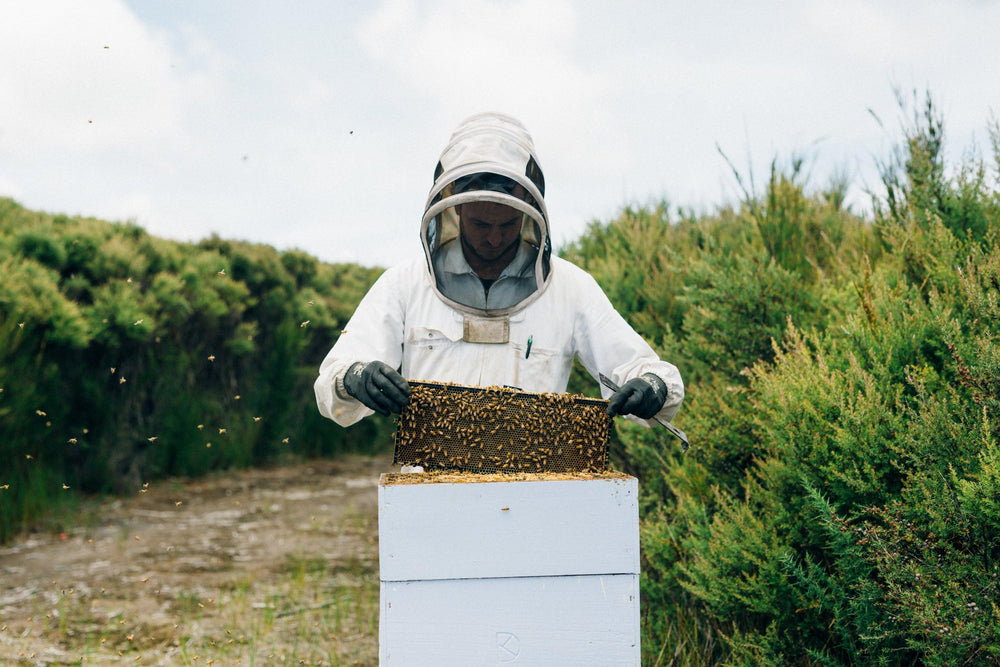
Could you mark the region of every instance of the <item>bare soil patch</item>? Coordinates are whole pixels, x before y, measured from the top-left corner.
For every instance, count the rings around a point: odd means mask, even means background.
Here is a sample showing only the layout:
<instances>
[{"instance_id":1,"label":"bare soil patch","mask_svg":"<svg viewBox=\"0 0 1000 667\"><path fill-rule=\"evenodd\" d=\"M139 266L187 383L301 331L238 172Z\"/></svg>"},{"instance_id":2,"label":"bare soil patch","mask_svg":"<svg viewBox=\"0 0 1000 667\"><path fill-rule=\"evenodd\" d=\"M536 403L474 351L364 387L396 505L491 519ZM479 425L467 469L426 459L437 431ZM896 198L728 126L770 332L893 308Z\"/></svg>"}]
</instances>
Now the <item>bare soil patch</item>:
<instances>
[{"instance_id":1,"label":"bare soil patch","mask_svg":"<svg viewBox=\"0 0 1000 667\"><path fill-rule=\"evenodd\" d=\"M31 665L152 665L377 664L378 647L377 487L381 473L396 470L389 457L353 457L335 461L317 461L274 468L223 473L196 480L166 480L151 484L134 497L87 503L76 526L62 534L32 534L0 550L0 663Z\"/></svg>"}]
</instances>

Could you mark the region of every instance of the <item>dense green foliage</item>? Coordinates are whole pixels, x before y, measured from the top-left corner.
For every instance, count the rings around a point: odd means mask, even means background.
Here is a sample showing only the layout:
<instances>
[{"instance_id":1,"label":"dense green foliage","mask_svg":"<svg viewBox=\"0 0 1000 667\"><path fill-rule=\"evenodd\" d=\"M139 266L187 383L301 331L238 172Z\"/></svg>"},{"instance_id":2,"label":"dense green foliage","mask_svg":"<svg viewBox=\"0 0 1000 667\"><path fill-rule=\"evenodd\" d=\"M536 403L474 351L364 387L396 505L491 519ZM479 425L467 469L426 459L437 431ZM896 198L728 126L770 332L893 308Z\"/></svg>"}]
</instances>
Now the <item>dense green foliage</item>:
<instances>
[{"instance_id":1,"label":"dense green foliage","mask_svg":"<svg viewBox=\"0 0 1000 667\"><path fill-rule=\"evenodd\" d=\"M221 468L268 463L290 453L297 456L327 455L385 445L389 423L378 419L344 431L318 416L311 386L320 362L378 271L350 265L327 265L300 251L277 252L271 247L211 238L194 245L156 239L137 226L30 212L9 199L0 199L0 459L0 543L82 492L127 491L163 475L194 475Z\"/></svg>"},{"instance_id":2,"label":"dense green foliage","mask_svg":"<svg viewBox=\"0 0 1000 667\"><path fill-rule=\"evenodd\" d=\"M686 455L666 431L620 423L615 445L618 466L640 477L643 563L643 657L652 664L807 665L967 665L1000 663L1000 149L1000 132L994 126L992 163L974 155L955 170L943 163L944 127L929 100L905 119L900 149L881 165L884 191L868 215L845 208L845 182L810 191L799 162L773 167L764 190L711 214L672 213L666 204L626 210L615 220L593 225L561 254L593 273L620 311L685 377L687 396L676 421L693 442ZM377 271L321 264L308 255L212 238L194 246L157 240L136 227L33 213L0 199L0 513L0 540L51 512L51 507L74 492L133 489L152 477L274 461L290 450L302 455L325 455L387 442L390 424L372 418L347 431L320 422L310 388L317 366ZM594 383L576 373L572 390L593 392Z\"/></svg>"},{"instance_id":3,"label":"dense green foliage","mask_svg":"<svg viewBox=\"0 0 1000 667\"><path fill-rule=\"evenodd\" d=\"M808 665L1000 665L1000 228L1000 134L993 128L994 165L973 157L950 174L943 161L943 124L928 100L905 119L901 149L881 166L885 189L869 219L845 210L840 184L808 195L797 165L773 171L763 194L748 193L741 205L708 217L669 219L666 206L627 211L609 224L596 224L564 254L594 273L619 308L685 376L688 394L677 420L693 443L685 456L665 430L619 427L621 465L641 477L645 660L650 664Z\"/></svg>"}]
</instances>

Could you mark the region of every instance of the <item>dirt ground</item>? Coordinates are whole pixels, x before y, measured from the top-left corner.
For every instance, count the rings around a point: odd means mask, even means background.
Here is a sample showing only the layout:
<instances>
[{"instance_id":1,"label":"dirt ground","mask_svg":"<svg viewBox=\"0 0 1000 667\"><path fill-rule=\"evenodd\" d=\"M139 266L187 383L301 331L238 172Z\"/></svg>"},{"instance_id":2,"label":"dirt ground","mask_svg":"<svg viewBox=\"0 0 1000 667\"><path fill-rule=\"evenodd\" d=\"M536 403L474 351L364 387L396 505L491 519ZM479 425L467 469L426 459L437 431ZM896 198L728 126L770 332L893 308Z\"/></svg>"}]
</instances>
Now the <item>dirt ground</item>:
<instances>
[{"instance_id":1,"label":"dirt ground","mask_svg":"<svg viewBox=\"0 0 1000 667\"><path fill-rule=\"evenodd\" d=\"M135 496L85 504L77 525L61 534L32 534L0 549L0 663L28 665L152 665L377 664L378 645L377 485L380 473L398 471L389 458L357 457L214 475L199 480L169 480L152 483Z\"/></svg>"}]
</instances>

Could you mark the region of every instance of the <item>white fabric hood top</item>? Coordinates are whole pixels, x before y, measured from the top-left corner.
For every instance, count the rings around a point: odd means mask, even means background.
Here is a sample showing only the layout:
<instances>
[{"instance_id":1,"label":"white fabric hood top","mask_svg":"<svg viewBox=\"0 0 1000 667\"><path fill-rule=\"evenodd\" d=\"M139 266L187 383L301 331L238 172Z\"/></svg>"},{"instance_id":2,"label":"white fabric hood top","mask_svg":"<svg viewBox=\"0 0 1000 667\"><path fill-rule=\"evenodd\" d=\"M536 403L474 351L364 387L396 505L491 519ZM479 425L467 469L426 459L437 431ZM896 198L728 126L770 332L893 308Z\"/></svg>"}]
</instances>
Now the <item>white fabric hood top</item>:
<instances>
[{"instance_id":1,"label":"white fabric hood top","mask_svg":"<svg viewBox=\"0 0 1000 667\"><path fill-rule=\"evenodd\" d=\"M441 299L460 311L482 317L507 316L522 309L537 298L547 287L551 274L551 244L544 198L544 180L531 137L521 123L512 117L498 113L481 113L468 118L457 127L440 157L422 218L421 237L431 283ZM501 276L487 288L476 278L462 254L457 206L476 201L503 204L521 213L520 243L515 257Z\"/></svg>"}]
</instances>

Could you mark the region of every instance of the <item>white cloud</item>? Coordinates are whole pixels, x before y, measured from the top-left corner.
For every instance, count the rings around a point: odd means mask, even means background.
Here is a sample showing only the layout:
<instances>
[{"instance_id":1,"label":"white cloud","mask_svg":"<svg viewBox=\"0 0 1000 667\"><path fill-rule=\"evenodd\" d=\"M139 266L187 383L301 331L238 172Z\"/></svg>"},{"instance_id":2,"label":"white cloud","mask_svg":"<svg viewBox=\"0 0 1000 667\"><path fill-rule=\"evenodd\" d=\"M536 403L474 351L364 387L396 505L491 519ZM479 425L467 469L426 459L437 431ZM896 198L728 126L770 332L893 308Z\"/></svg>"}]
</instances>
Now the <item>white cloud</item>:
<instances>
[{"instance_id":1,"label":"white cloud","mask_svg":"<svg viewBox=\"0 0 1000 667\"><path fill-rule=\"evenodd\" d=\"M21 3L0 25L0 189L35 209L132 220L163 237L197 239L211 233L309 250L325 258L384 265L418 250L415 234L436 157L459 120L487 109L509 112L524 122L535 140L549 186L547 201L558 241L579 235L586 221L613 217L622 205L664 196L673 204L710 206L735 193L735 184L715 145L719 143L739 168L753 160L759 181L771 161L814 146L823 163L852 168L886 149L886 139L898 137L892 84L931 90L945 115L949 138L964 147L971 128L983 139L990 108L1000 97L1000 78L989 75L1000 54L991 33L1000 21L1000 2L935 3L930 0L791 4L771 0L738 4L712 0L696 5L642 0L600 4L555 0L386 0L369 4L310 1L289 6L257 0L204 3L154 3L137 0L39 0ZM887 122L883 131L865 111L870 106Z\"/></svg>"},{"instance_id":2,"label":"white cloud","mask_svg":"<svg viewBox=\"0 0 1000 667\"><path fill-rule=\"evenodd\" d=\"M442 121L455 126L463 117L485 110L503 111L518 117L535 137L543 164L558 155L561 160L583 165L600 163L603 168L625 159L616 148L621 142L609 141L602 155L596 156L581 137L616 134L615 124L601 103L613 86L600 72L583 67L577 56L578 24L574 5L568 1L536 2L521 0L500 3L487 0L447 0L431 3L408 0L386 0L358 29L359 39L368 53L397 73L401 82L415 94L430 100Z\"/></svg>"},{"instance_id":3,"label":"white cloud","mask_svg":"<svg viewBox=\"0 0 1000 667\"><path fill-rule=\"evenodd\" d=\"M7 178L0 174L0 197L6 197L15 199L19 199L23 190L17 183L12 180Z\"/></svg>"},{"instance_id":4,"label":"white cloud","mask_svg":"<svg viewBox=\"0 0 1000 667\"><path fill-rule=\"evenodd\" d=\"M0 22L0 148L8 175L23 186L17 190L31 207L116 220L134 220L152 232L172 238L199 239L215 230L237 236L245 227L238 204L248 199L228 187L246 171L240 159L249 135L232 118L241 116L241 105L231 82L238 68L233 58L216 50L211 39L189 24L179 24L171 32L145 24L120 0L43 0L24 4L14 21ZM251 191L260 197L260 187Z\"/></svg>"},{"instance_id":5,"label":"white cloud","mask_svg":"<svg viewBox=\"0 0 1000 667\"><path fill-rule=\"evenodd\" d=\"M807 4L803 6L804 29L822 41L822 47L839 56L862 62L875 62L882 63L909 60L921 57L921 46L926 44L925 35L919 35L920 25L910 23L902 13L890 11L884 6L859 0L845 0L837 3L823 3Z\"/></svg>"},{"instance_id":6,"label":"white cloud","mask_svg":"<svg viewBox=\"0 0 1000 667\"><path fill-rule=\"evenodd\" d=\"M152 197L148 194L143 192L125 192L123 193L116 193L95 203L95 209L101 211L101 217L107 220L116 221L137 221L155 219L157 215L157 210Z\"/></svg>"},{"instance_id":7,"label":"white cloud","mask_svg":"<svg viewBox=\"0 0 1000 667\"><path fill-rule=\"evenodd\" d=\"M183 84L172 71L172 52L163 38L143 25L119 0L97 0L84 3L67 0L46 0L19 4L16 21L6 20L0 23L0 100L0 150L25 156L50 149L73 152L127 148L132 149L159 141L176 141L181 134L179 123L184 101Z\"/></svg>"}]
</instances>

